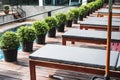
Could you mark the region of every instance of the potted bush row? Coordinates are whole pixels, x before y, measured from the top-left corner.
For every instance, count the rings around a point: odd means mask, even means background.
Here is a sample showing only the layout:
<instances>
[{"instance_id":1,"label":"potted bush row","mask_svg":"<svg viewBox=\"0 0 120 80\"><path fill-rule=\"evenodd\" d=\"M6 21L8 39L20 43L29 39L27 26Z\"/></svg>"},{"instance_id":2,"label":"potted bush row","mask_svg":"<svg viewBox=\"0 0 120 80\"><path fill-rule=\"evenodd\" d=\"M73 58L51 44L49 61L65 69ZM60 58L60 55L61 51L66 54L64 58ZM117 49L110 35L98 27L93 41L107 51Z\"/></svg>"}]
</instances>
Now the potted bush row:
<instances>
[{"instance_id":1,"label":"potted bush row","mask_svg":"<svg viewBox=\"0 0 120 80\"><path fill-rule=\"evenodd\" d=\"M48 32L49 28L46 22L44 21L36 21L34 22L33 22L32 26L36 33L36 42L39 44L45 44L45 40L47 32Z\"/></svg>"},{"instance_id":2,"label":"potted bush row","mask_svg":"<svg viewBox=\"0 0 120 80\"><path fill-rule=\"evenodd\" d=\"M19 38L19 42L20 41L22 46L22 50L26 52L32 52L33 50L33 41L35 40L36 36L34 29L31 28L33 27L25 26L20 26L22 27L18 28L17 33Z\"/></svg>"},{"instance_id":3,"label":"potted bush row","mask_svg":"<svg viewBox=\"0 0 120 80\"><path fill-rule=\"evenodd\" d=\"M60 32L64 32L66 20L66 15L63 13L59 13L55 15L56 18L58 22L57 31Z\"/></svg>"},{"instance_id":4,"label":"potted bush row","mask_svg":"<svg viewBox=\"0 0 120 80\"><path fill-rule=\"evenodd\" d=\"M66 21L67 19L66 23L66 27L72 27L72 22L74 18L74 13L72 11L68 11L66 14Z\"/></svg>"},{"instance_id":5,"label":"potted bush row","mask_svg":"<svg viewBox=\"0 0 120 80\"><path fill-rule=\"evenodd\" d=\"M10 62L18 61L17 60L17 56L18 48L20 44L19 45L19 40L17 34L11 31L8 31L4 33L1 38L0 43L0 47L2 50L4 55L5 61Z\"/></svg>"},{"instance_id":6,"label":"potted bush row","mask_svg":"<svg viewBox=\"0 0 120 80\"><path fill-rule=\"evenodd\" d=\"M54 17L49 17L45 18L45 21L48 25L49 29L48 33L48 37L56 37L56 31L57 23L57 19Z\"/></svg>"}]
</instances>

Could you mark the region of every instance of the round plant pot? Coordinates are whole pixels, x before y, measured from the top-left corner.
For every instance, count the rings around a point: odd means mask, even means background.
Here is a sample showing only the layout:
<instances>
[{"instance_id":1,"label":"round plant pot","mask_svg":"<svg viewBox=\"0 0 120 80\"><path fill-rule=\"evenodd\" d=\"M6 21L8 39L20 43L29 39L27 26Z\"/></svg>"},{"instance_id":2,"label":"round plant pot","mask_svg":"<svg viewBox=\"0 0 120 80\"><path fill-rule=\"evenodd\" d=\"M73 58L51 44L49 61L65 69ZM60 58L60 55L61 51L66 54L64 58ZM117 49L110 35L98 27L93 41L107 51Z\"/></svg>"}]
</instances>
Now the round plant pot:
<instances>
[{"instance_id":1,"label":"round plant pot","mask_svg":"<svg viewBox=\"0 0 120 80\"><path fill-rule=\"evenodd\" d=\"M74 25L75 24L79 23L77 21L79 20L75 19L73 21Z\"/></svg>"},{"instance_id":2,"label":"round plant pot","mask_svg":"<svg viewBox=\"0 0 120 80\"><path fill-rule=\"evenodd\" d=\"M33 50L33 42L23 42L25 41L21 42L22 44L22 50L25 52L32 52Z\"/></svg>"},{"instance_id":3,"label":"round plant pot","mask_svg":"<svg viewBox=\"0 0 120 80\"><path fill-rule=\"evenodd\" d=\"M9 14L9 10L4 10L5 15L6 14Z\"/></svg>"},{"instance_id":4,"label":"round plant pot","mask_svg":"<svg viewBox=\"0 0 120 80\"><path fill-rule=\"evenodd\" d=\"M63 24L65 23L61 24L57 27L57 31L60 32L64 32L65 24Z\"/></svg>"},{"instance_id":5,"label":"round plant pot","mask_svg":"<svg viewBox=\"0 0 120 80\"><path fill-rule=\"evenodd\" d=\"M19 50L15 49L13 50L3 50L4 56L5 61L8 62L13 62L17 61L17 51Z\"/></svg>"},{"instance_id":6,"label":"round plant pot","mask_svg":"<svg viewBox=\"0 0 120 80\"><path fill-rule=\"evenodd\" d=\"M81 16L83 15L79 16L79 20L82 21L83 21L83 16Z\"/></svg>"},{"instance_id":7,"label":"round plant pot","mask_svg":"<svg viewBox=\"0 0 120 80\"><path fill-rule=\"evenodd\" d=\"M44 35L38 35L36 39L36 43L39 44L45 44L45 40L46 34L42 34Z\"/></svg>"},{"instance_id":8,"label":"round plant pot","mask_svg":"<svg viewBox=\"0 0 120 80\"><path fill-rule=\"evenodd\" d=\"M56 27L54 27L48 31L48 37L56 37Z\"/></svg>"},{"instance_id":9,"label":"round plant pot","mask_svg":"<svg viewBox=\"0 0 120 80\"><path fill-rule=\"evenodd\" d=\"M72 20L68 20L66 23L66 27L72 27Z\"/></svg>"}]
</instances>

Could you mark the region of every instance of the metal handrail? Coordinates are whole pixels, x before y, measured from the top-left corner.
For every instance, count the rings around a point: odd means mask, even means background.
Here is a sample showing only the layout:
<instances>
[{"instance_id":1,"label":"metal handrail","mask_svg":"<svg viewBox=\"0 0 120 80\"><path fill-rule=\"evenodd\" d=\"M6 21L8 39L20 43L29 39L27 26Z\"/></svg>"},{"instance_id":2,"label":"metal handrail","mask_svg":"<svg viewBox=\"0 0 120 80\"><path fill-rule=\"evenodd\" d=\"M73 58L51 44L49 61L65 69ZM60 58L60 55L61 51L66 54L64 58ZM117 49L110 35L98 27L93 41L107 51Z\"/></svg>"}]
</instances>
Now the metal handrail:
<instances>
[{"instance_id":1,"label":"metal handrail","mask_svg":"<svg viewBox=\"0 0 120 80\"><path fill-rule=\"evenodd\" d=\"M33 17L47 13L49 13L53 11L54 11L68 7L70 6L65 6L60 8L59 8L47 11L36 14L31 16L25 17L18 19L13 20L0 24L1 25L7 24L10 23L17 21L23 20L29 18Z\"/></svg>"},{"instance_id":2,"label":"metal handrail","mask_svg":"<svg viewBox=\"0 0 120 80\"><path fill-rule=\"evenodd\" d=\"M0 25L2 25L14 22L26 19L40 15L47 13L48 13L48 16L51 16L51 12L54 11L58 10L69 7L71 6L65 6L60 8L59 8L47 11L43 12L30 16L26 17L26 16L22 18L13 20L6 22L5 22L1 24ZM86 2L85 0L83 3L82 1L82 4Z\"/></svg>"}]
</instances>

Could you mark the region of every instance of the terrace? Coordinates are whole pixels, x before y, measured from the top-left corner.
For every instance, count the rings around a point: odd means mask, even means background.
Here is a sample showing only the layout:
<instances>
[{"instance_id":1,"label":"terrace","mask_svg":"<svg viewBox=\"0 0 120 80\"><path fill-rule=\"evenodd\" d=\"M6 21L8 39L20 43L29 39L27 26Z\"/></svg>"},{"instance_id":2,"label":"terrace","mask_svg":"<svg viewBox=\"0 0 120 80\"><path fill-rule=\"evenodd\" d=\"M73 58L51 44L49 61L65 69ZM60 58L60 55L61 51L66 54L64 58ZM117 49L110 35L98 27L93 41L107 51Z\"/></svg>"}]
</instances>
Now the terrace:
<instances>
[{"instance_id":1,"label":"terrace","mask_svg":"<svg viewBox=\"0 0 120 80\"><path fill-rule=\"evenodd\" d=\"M42 45L34 43L33 48L33 52L29 53L30 52L24 52L21 50L19 50L18 55L18 61L16 62L11 62L13 63L7 62L3 61L5 60L0 60L0 80L30 80L30 76L29 63L29 55L40 48L41 48L46 45ZM62 80L89 80L93 77L96 76L100 76L100 77L102 76L98 75L79 72L66 70L57 69L53 68L49 68L38 66L37 65L36 71L37 75L35 76L37 76L37 80L60 80L56 78L56 79L51 77L50 79L50 75L54 74L54 75ZM105 45L100 45L88 43L82 42L75 42L75 44L71 44L71 42L67 42L67 46L80 47L88 48L92 48L104 50L105 49ZM18 23L18 22L11 23L4 25L0 26L0 32L2 33L7 30L11 29L12 26L13 30L17 26L24 24L30 24L34 21L25 21L27 22L22 22ZM53 44L62 45L62 35L65 33L57 32L56 37L54 38L50 38L46 36L46 43L49 44ZM72 27L65 27L65 32L66 32L72 29L78 29L80 28L80 24L74 24L73 22ZM111 80L120 80L120 78L115 77L111 77ZM90 15L94 16L92 15L96 16L96 13L94 13ZM85 21L88 18L84 18ZM83 21L78 21L81 22Z\"/></svg>"}]
</instances>

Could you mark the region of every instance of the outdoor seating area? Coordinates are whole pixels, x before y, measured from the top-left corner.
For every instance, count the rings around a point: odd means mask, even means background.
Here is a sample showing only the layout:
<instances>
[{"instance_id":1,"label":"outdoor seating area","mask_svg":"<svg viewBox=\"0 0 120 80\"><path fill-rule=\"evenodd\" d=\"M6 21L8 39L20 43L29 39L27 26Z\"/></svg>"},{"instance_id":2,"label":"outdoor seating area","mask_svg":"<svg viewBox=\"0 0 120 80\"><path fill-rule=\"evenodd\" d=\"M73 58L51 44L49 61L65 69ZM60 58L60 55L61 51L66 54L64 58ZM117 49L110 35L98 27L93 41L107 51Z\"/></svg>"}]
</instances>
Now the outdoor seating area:
<instances>
[{"instance_id":1,"label":"outdoor seating area","mask_svg":"<svg viewBox=\"0 0 120 80\"><path fill-rule=\"evenodd\" d=\"M53 68L60 69L71 70L81 72L96 74L104 76L105 72L104 70L106 65L105 64L105 59L106 49L105 50L86 48L82 48L65 46L57 45L46 45L35 52L29 56L30 60L29 59L30 64L30 68L31 80L36 80L36 73L35 66L40 66ZM66 31L62 36L62 45L66 45L67 40L68 41L72 42L72 44L75 44L75 42L81 42L99 44L104 44L106 48L107 45L107 31L106 31L108 27L108 22L107 18L109 17L101 17L97 16L95 17L87 18L83 21L80 21L80 29L86 28L84 29L86 30L73 29ZM119 51L114 51L118 53L117 54L111 51L110 58L110 75L108 76L119 77L120 74L119 69L119 55L120 57ZM120 15L119 10L116 10L115 12L118 12L118 15L112 15L113 16L118 16L118 18L113 18L112 23L112 30L111 35L112 33L111 39L111 43L117 42L118 44L120 41L119 33L120 35L119 29L120 25L119 23L120 21L119 17ZM100 14L100 11L103 9L99 9L101 10L98 10L98 14ZM114 66L112 66L112 62L113 62ZM93 30L88 30L88 29L92 29ZM115 14L114 13L114 9L113 12L113 14ZM115 59L115 55L116 55L116 59ZM109 10L104 9L107 11ZM109 13L107 12L106 12L107 14ZM116 61L114 63L114 60ZM111 57L114 57L114 59L113 58Z\"/></svg>"},{"instance_id":2,"label":"outdoor seating area","mask_svg":"<svg viewBox=\"0 0 120 80\"><path fill-rule=\"evenodd\" d=\"M96 0L94 1L89 3L85 5L82 5L72 8L65 12L59 12L53 15L51 11L39 14L44 14L48 13L48 16L41 20L35 20L27 21L27 17L26 19L25 17L26 21L20 22L15 22L0 26L0 33L1 37L0 42L0 53L1 51L2 53L2 59L1 57L1 53L0 54L0 80L4 79L11 80L98 80L94 78L101 78L100 80L104 78L109 78L104 80L120 80L120 6L118 5L113 4L112 12L111 13L109 12L110 6L107 5L109 4L104 4L104 0ZM26 16L30 18L34 16ZM15 54L12 53L17 53Z\"/></svg>"}]
</instances>

